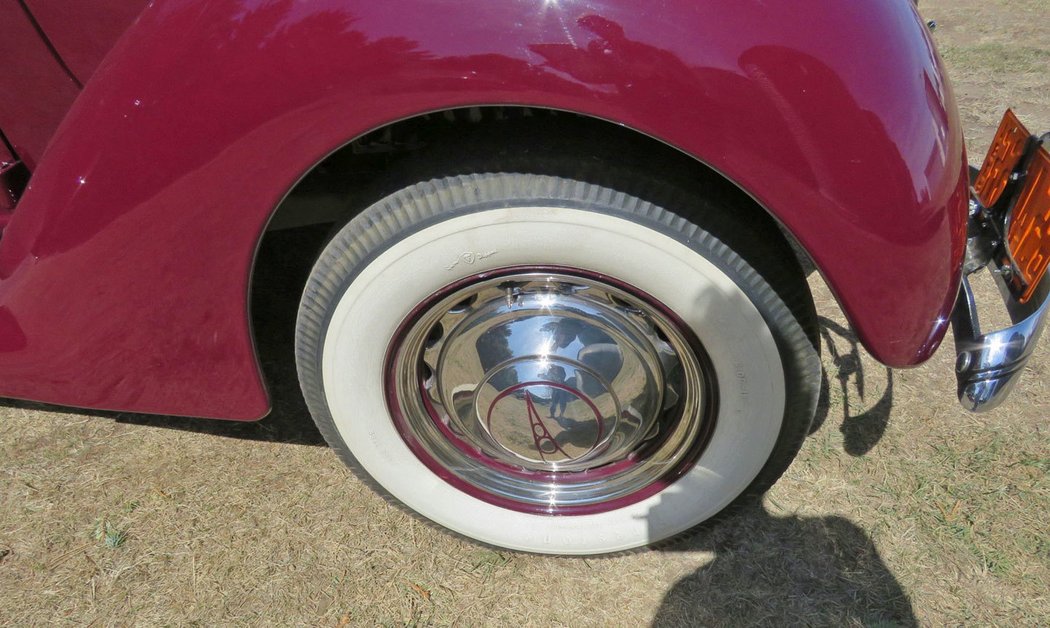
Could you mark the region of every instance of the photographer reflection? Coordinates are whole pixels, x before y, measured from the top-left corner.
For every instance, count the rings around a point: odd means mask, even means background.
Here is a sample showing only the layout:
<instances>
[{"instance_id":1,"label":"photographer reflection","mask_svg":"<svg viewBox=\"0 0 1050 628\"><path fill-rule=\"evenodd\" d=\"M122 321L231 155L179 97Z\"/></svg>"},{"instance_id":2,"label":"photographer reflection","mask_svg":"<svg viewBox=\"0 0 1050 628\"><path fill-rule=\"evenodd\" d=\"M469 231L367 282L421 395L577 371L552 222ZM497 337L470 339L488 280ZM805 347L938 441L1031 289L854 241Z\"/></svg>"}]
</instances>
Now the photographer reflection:
<instances>
[{"instance_id":1,"label":"photographer reflection","mask_svg":"<svg viewBox=\"0 0 1050 628\"><path fill-rule=\"evenodd\" d=\"M567 405L574 397L569 391L562 388L552 387L551 404L549 411L549 417L559 423L563 428L568 429L564 422L565 420L564 413ZM544 374L544 379L549 382L562 384L574 389L576 382L576 377L567 378L565 369L561 366L553 363Z\"/></svg>"},{"instance_id":2,"label":"photographer reflection","mask_svg":"<svg viewBox=\"0 0 1050 628\"><path fill-rule=\"evenodd\" d=\"M551 341L551 353L572 359L582 364L595 375L608 383L612 383L620 373L623 366L623 356L619 347L611 337L603 331L581 320L569 318L560 318L544 325L542 329L549 334ZM579 373L567 381L562 377L555 377L551 380L561 382L591 397L606 393L606 388L593 378Z\"/></svg>"}]
</instances>

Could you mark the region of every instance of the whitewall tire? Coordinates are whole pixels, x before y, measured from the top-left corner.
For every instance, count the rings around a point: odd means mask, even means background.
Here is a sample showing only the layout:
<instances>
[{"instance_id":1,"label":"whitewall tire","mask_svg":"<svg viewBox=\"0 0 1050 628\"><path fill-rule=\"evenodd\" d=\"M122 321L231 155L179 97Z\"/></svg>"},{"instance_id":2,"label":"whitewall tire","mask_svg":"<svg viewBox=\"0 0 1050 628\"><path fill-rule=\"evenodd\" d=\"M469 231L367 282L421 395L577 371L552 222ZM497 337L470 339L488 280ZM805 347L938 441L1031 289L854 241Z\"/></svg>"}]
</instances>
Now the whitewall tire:
<instances>
[{"instance_id":1,"label":"whitewall tire","mask_svg":"<svg viewBox=\"0 0 1050 628\"><path fill-rule=\"evenodd\" d=\"M328 441L357 473L416 513L468 538L503 548L540 553L588 555L618 552L673 538L717 514L740 497L766 489L791 461L812 418L820 370L808 324L750 264L709 232L671 211L606 187L549 175L490 173L423 181L390 195L354 217L325 248L306 287L300 311L296 350L301 383L311 412Z\"/></svg>"}]
</instances>

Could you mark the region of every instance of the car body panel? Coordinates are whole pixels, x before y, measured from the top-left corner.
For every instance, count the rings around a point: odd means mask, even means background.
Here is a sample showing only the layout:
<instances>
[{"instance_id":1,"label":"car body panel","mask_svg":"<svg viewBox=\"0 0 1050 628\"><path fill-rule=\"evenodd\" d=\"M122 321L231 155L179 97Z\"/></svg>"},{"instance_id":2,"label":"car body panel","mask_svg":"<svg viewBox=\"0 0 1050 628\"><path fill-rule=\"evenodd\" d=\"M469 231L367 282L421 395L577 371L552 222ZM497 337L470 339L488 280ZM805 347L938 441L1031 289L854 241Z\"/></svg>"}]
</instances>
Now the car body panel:
<instances>
[{"instance_id":1,"label":"car body panel","mask_svg":"<svg viewBox=\"0 0 1050 628\"><path fill-rule=\"evenodd\" d=\"M952 95L925 28L910 2L668 0L657 5L626 0L536 0L466 3L455 0L345 1L159 0L147 7L97 69L59 128L0 242L0 395L87 407L252 420L266 414L268 401L253 349L248 312L250 274L257 245L276 205L310 167L348 141L397 120L457 106L524 105L571 111L620 123L672 145L723 173L767 208L813 257L869 351L890 366L913 366L930 356L943 337L958 290L965 237L967 195L963 141Z\"/></svg>"},{"instance_id":2,"label":"car body panel","mask_svg":"<svg viewBox=\"0 0 1050 628\"><path fill-rule=\"evenodd\" d=\"M38 31L31 18L18 3L10 1L0 4L0 128L20 158L32 169L39 161L49 140L62 121L79 92L79 85L69 76Z\"/></svg>"},{"instance_id":3,"label":"car body panel","mask_svg":"<svg viewBox=\"0 0 1050 628\"><path fill-rule=\"evenodd\" d=\"M67 0L23 0L51 43L77 79L85 84L109 50L147 4L147 0L92 0L88 2L71 2Z\"/></svg>"}]
</instances>

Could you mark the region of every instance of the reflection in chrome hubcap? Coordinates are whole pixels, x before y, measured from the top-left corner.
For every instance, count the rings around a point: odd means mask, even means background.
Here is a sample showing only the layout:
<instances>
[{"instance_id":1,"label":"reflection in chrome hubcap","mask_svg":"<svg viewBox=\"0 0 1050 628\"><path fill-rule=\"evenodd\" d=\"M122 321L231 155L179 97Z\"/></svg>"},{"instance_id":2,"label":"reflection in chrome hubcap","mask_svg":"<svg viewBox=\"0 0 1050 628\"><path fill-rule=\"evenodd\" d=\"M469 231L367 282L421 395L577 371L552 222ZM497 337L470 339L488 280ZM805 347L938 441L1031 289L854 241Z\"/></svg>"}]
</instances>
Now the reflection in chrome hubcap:
<instances>
[{"instance_id":1,"label":"reflection in chrome hubcap","mask_svg":"<svg viewBox=\"0 0 1050 628\"><path fill-rule=\"evenodd\" d=\"M403 324L389 354L388 400L405 440L433 471L481 499L519 510L566 514L602 511L644 498L674 480L696 458L711 427L712 394L701 364L701 349L683 324L653 301L613 285L608 279L570 271L509 270L453 286L423 305Z\"/></svg>"}]
</instances>

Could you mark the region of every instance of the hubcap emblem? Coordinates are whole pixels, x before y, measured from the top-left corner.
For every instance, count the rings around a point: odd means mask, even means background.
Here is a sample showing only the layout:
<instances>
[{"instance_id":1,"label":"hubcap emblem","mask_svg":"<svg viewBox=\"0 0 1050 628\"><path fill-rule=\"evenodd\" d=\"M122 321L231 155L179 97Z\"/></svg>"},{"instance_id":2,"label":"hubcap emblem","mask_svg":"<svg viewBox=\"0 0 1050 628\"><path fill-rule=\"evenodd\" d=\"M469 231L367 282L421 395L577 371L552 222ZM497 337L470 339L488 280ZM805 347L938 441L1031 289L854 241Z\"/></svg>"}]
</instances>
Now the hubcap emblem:
<instances>
[{"instance_id":1,"label":"hubcap emblem","mask_svg":"<svg viewBox=\"0 0 1050 628\"><path fill-rule=\"evenodd\" d=\"M552 464L581 461L599 452L615 424L617 413L615 401L606 389L601 391L596 401L575 387L576 381L588 376L574 369L571 376L566 376L566 367L554 363L546 369L546 375L555 375L552 379L527 381L509 386L484 405L486 411L478 413L478 418L487 434L496 445L527 462ZM606 407L604 413L599 404Z\"/></svg>"}]
</instances>

